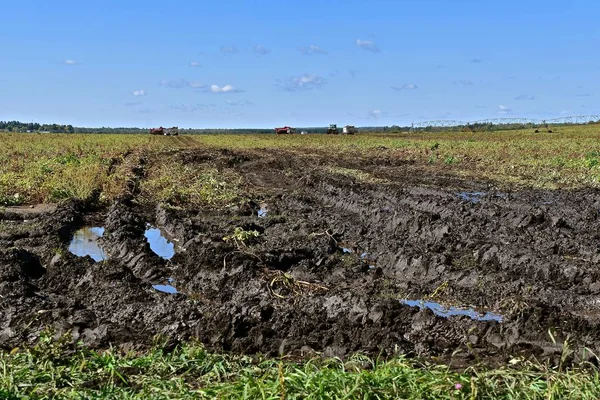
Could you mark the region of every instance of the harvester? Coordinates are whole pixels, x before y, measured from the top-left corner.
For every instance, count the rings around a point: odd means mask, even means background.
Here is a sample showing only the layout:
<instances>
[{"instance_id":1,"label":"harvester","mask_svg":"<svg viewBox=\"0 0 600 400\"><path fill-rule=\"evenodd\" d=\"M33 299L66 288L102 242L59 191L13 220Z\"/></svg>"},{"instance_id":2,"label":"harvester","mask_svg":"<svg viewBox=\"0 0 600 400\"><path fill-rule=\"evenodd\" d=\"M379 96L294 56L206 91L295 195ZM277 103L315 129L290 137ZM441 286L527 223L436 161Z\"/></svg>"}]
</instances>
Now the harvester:
<instances>
[{"instance_id":1,"label":"harvester","mask_svg":"<svg viewBox=\"0 0 600 400\"><path fill-rule=\"evenodd\" d=\"M345 134L356 134L357 132L357 128L356 130L355 126L350 125L346 125L345 127L344 125L343 132Z\"/></svg>"},{"instance_id":2,"label":"harvester","mask_svg":"<svg viewBox=\"0 0 600 400\"><path fill-rule=\"evenodd\" d=\"M158 128L151 128L149 132L150 134L154 135L175 136L179 135L179 132L178 127L164 128L162 126Z\"/></svg>"},{"instance_id":3,"label":"harvester","mask_svg":"<svg viewBox=\"0 0 600 400\"><path fill-rule=\"evenodd\" d=\"M336 124L330 124L329 128L328 128L326 133L329 134L339 134L339 131Z\"/></svg>"},{"instance_id":4,"label":"harvester","mask_svg":"<svg viewBox=\"0 0 600 400\"><path fill-rule=\"evenodd\" d=\"M283 126L285 127L275 128L275 134L292 134L296 133L296 129L288 126Z\"/></svg>"}]
</instances>

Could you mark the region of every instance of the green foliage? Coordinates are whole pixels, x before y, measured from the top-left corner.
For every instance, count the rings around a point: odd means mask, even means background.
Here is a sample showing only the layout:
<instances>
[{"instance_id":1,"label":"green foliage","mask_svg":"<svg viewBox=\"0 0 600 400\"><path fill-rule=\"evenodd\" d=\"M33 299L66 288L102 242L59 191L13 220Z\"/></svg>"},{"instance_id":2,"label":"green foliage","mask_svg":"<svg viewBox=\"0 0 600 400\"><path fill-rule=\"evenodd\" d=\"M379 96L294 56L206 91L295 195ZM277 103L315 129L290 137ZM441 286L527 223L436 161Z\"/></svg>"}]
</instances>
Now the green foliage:
<instances>
[{"instance_id":1,"label":"green foliage","mask_svg":"<svg viewBox=\"0 0 600 400\"><path fill-rule=\"evenodd\" d=\"M257 230L245 230L240 227L236 227L233 234L224 237L223 240L227 242L230 241L234 241L238 245L244 245L252 239L257 238L261 235Z\"/></svg>"},{"instance_id":2,"label":"green foliage","mask_svg":"<svg viewBox=\"0 0 600 400\"><path fill-rule=\"evenodd\" d=\"M124 354L114 349L96 351L80 346L69 346L67 335L55 342L49 332L45 332L33 348L15 349L10 352L0 352L0 398L8 399L212 399L472 399L597 399L600 395L600 378L597 371L585 365L569 370L549 367L514 358L504 367L491 370L473 367L459 372L442 365L434 365L415 361L399 356L386 361L373 359L357 354L345 360L316 358L300 362L286 361L256 357L210 354L198 343L189 343L167 352L162 349L159 343L149 351Z\"/></svg>"}]
</instances>

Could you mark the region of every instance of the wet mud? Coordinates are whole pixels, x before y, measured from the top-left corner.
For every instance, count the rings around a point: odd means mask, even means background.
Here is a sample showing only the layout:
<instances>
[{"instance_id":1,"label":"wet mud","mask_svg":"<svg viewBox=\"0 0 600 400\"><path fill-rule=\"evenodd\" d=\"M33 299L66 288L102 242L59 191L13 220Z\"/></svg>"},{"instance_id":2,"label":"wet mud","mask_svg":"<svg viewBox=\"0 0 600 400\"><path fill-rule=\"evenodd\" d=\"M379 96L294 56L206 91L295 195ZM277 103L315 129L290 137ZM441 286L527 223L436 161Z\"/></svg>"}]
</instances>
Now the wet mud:
<instances>
[{"instance_id":1,"label":"wet mud","mask_svg":"<svg viewBox=\"0 0 600 400\"><path fill-rule=\"evenodd\" d=\"M504 361L516 356L558 362L568 341L572 361L600 354L600 193L592 189L579 191L501 190L489 182L472 182L438 173L418 173L418 166L404 163L383 149L378 155L341 157L270 150L245 151L189 150L167 155L177 162L235 172L243 178L245 199L229 205L186 209L138 202L135 193L101 207L75 202L34 211L7 208L0 213L0 346L8 349L34 342L46 326L93 347L117 346L126 349L149 347L159 334L174 343L196 338L212 350L249 354L309 356L315 353L343 357L355 352L386 356L401 353L419 357L451 359L458 364ZM238 229L259 233L244 240L223 240ZM363 174L347 174L352 169Z\"/></svg>"}]
</instances>

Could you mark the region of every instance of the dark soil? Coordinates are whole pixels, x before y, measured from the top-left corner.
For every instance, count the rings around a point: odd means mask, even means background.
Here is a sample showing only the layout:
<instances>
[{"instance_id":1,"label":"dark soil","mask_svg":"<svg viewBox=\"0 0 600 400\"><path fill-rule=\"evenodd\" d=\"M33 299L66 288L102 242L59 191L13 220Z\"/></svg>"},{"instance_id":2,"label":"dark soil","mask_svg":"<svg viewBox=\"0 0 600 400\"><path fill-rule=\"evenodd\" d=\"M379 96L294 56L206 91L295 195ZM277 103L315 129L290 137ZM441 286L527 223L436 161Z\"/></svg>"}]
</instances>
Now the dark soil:
<instances>
[{"instance_id":1,"label":"dark soil","mask_svg":"<svg viewBox=\"0 0 600 400\"><path fill-rule=\"evenodd\" d=\"M44 327L51 327L93 347L119 346L125 349L145 348L160 334L174 343L195 338L212 350L305 356L316 352L342 357L354 352L385 356L397 353L423 357L452 358L460 363L502 361L518 355L557 362L568 339L572 360L586 357L585 347L600 355L600 193L592 189L574 192L520 190L506 193L484 182L466 182L439 174L424 174L416 165L404 164L382 149L364 159L360 154L337 157L270 150L247 152L193 150L167 155L179 163L232 170L244 177L247 200L235 205L184 210L138 203L134 194L99 210L77 202L35 212L9 209L0 215L0 347L11 348L35 341ZM103 246L109 257L105 263L77 257L66 251L73 232L84 225L105 226ZM474 320L466 316L440 317L431 311L403 305L401 299L429 299L444 305L494 312L503 316L502 322ZM176 254L170 261L153 254L143 236L147 222L156 225L177 239ZM243 243L222 240L238 227L259 232L260 236ZM179 294L157 292L152 285L165 284L170 277ZM267 205L267 217L256 216L261 205ZM480 195L459 196L461 192L486 192ZM364 171L354 177L349 169Z\"/></svg>"}]
</instances>

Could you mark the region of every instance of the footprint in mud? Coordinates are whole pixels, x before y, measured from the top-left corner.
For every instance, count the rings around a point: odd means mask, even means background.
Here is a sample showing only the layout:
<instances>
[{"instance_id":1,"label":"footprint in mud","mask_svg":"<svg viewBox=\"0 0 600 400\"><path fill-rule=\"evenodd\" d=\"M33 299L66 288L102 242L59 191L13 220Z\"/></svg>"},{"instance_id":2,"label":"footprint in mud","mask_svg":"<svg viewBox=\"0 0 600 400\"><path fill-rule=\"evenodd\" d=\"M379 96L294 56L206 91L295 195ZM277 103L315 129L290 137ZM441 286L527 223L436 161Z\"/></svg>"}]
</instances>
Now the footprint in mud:
<instances>
[{"instance_id":1,"label":"footprint in mud","mask_svg":"<svg viewBox=\"0 0 600 400\"><path fill-rule=\"evenodd\" d=\"M452 306L447 308L438 303L424 300L401 300L401 304L403 304L412 307L418 307L422 310L426 308L431 310L434 314L444 318L448 318L452 316L467 316L474 320L481 321L495 321L501 323L503 319L501 315L490 312L487 312L483 315L472 308L466 309L462 309Z\"/></svg>"},{"instance_id":2,"label":"footprint in mud","mask_svg":"<svg viewBox=\"0 0 600 400\"><path fill-rule=\"evenodd\" d=\"M97 240L103 236L105 229L102 227L85 227L75 232L68 248L69 252L79 257L90 256L93 260L97 262L106 260L107 258L105 253Z\"/></svg>"}]
</instances>

